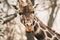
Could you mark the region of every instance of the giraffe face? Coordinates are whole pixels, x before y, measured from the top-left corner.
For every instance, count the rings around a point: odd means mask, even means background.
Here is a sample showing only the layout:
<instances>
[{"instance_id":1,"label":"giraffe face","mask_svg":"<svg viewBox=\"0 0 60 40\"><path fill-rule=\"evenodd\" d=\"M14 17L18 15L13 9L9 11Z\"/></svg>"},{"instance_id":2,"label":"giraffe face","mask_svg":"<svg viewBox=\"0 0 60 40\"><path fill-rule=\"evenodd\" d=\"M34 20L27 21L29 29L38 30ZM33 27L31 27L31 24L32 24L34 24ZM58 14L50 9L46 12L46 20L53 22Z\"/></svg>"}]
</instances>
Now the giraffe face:
<instances>
[{"instance_id":1,"label":"giraffe face","mask_svg":"<svg viewBox=\"0 0 60 40\"><path fill-rule=\"evenodd\" d=\"M30 32L33 31L33 22L34 16L33 12L34 12L33 6L31 2L31 0L26 0L26 4L28 4L24 6L24 2L21 0L20 1L20 9L22 10L18 11L21 13L18 13L22 15L22 17L21 22L25 25L26 29L26 31Z\"/></svg>"},{"instance_id":2,"label":"giraffe face","mask_svg":"<svg viewBox=\"0 0 60 40\"><path fill-rule=\"evenodd\" d=\"M25 25L26 26L32 26L33 22L34 17L33 19L34 15L33 14L29 14L27 15L21 15L24 17L21 19L25 19L23 20Z\"/></svg>"},{"instance_id":3,"label":"giraffe face","mask_svg":"<svg viewBox=\"0 0 60 40\"><path fill-rule=\"evenodd\" d=\"M24 16L22 18L24 21L25 26L31 26L33 21L33 16L35 16L31 13L35 10L33 10L33 6L31 2L31 0L26 0L24 3L22 0L18 0L20 1L20 8L21 8L20 12L22 12L22 16ZM23 4L26 2L27 5L23 6Z\"/></svg>"},{"instance_id":4,"label":"giraffe face","mask_svg":"<svg viewBox=\"0 0 60 40\"><path fill-rule=\"evenodd\" d=\"M25 25L27 33L28 32L34 31L33 21L34 17L34 15L33 14L26 13L28 14L22 15L22 19L21 22Z\"/></svg>"}]
</instances>

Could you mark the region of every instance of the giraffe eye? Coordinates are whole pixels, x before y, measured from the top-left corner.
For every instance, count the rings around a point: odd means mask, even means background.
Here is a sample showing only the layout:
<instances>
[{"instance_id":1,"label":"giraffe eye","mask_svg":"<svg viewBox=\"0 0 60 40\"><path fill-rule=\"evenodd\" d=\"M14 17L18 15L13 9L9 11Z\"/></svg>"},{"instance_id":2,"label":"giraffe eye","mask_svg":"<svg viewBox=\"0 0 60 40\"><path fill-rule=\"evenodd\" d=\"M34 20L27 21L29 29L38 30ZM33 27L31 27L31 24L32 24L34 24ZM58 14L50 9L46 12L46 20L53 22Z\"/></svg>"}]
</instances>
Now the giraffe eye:
<instances>
[{"instance_id":1,"label":"giraffe eye","mask_svg":"<svg viewBox=\"0 0 60 40\"><path fill-rule=\"evenodd\" d=\"M21 12L19 12L19 15L25 15Z\"/></svg>"},{"instance_id":2,"label":"giraffe eye","mask_svg":"<svg viewBox=\"0 0 60 40\"><path fill-rule=\"evenodd\" d=\"M33 26L33 24L30 25Z\"/></svg>"},{"instance_id":3,"label":"giraffe eye","mask_svg":"<svg viewBox=\"0 0 60 40\"><path fill-rule=\"evenodd\" d=\"M35 22L36 21L33 21L33 26Z\"/></svg>"}]
</instances>

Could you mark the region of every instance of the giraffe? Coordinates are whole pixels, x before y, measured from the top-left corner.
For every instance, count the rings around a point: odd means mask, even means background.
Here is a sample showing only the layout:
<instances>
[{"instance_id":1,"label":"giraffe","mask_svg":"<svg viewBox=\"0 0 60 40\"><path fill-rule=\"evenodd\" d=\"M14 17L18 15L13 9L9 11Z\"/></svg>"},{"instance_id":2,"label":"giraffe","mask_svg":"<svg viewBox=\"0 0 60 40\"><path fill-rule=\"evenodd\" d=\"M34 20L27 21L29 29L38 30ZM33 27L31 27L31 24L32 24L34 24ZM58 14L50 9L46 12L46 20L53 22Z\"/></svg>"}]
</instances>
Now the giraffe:
<instances>
[{"instance_id":1,"label":"giraffe","mask_svg":"<svg viewBox=\"0 0 60 40\"><path fill-rule=\"evenodd\" d=\"M29 16L23 15L22 14L21 21L25 26L26 27L26 31L30 33L31 32L33 32L34 36L39 40L60 40L60 34L59 34L52 29L41 22L34 14L30 14Z\"/></svg>"},{"instance_id":2,"label":"giraffe","mask_svg":"<svg viewBox=\"0 0 60 40\"><path fill-rule=\"evenodd\" d=\"M20 6L19 14L21 15L21 19L22 19L22 17L26 18L29 22L26 21L25 22L28 22L24 25L26 27L26 36L27 36L27 40L34 40L34 36L33 36L34 34L31 32L30 31L32 31L33 30L33 27L31 27L29 26L29 27L27 26L28 25L28 23L32 22L32 20L33 18L31 17L30 12L32 14L34 13L33 4L31 3L31 0L26 0L26 3L22 2L22 0L19 0L19 3L20 5L19 6ZM29 19L29 17L32 19ZM25 6L24 4L26 4ZM22 9L22 10L21 10ZM25 19L24 19L25 20ZM22 20L21 21L22 21ZM30 32L30 33L29 32Z\"/></svg>"},{"instance_id":3,"label":"giraffe","mask_svg":"<svg viewBox=\"0 0 60 40\"><path fill-rule=\"evenodd\" d=\"M31 3L30 0L27 0L27 5L22 8L24 9L19 12L22 13L24 14L21 14L21 23L25 25L24 26L26 27L26 32L31 33L29 32L33 32L33 34L37 39L38 40L60 40L60 34L56 32L52 29L44 24L35 16L33 11L35 10L31 11L32 7L28 5L30 4L28 3ZM29 40L28 38L27 40ZM33 4L31 4L31 5L32 5ZM29 10L29 8L30 8L30 9ZM23 10L24 10L25 11L23 11ZM30 40L31 40L31 39L30 38ZM22 12L21 12L21 11L22 11Z\"/></svg>"}]
</instances>

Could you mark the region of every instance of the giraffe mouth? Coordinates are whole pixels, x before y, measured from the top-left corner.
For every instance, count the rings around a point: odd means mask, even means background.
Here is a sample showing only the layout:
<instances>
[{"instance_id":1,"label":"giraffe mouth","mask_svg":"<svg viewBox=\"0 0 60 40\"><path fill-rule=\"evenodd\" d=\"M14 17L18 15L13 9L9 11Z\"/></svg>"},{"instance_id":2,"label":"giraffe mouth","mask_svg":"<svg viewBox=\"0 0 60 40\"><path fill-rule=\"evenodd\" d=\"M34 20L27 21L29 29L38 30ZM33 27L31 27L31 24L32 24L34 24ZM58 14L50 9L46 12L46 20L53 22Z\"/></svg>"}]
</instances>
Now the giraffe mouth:
<instances>
[{"instance_id":1,"label":"giraffe mouth","mask_svg":"<svg viewBox=\"0 0 60 40\"><path fill-rule=\"evenodd\" d=\"M29 32L33 32L34 30L35 29L31 26L27 27L29 26L26 26L26 31Z\"/></svg>"}]
</instances>

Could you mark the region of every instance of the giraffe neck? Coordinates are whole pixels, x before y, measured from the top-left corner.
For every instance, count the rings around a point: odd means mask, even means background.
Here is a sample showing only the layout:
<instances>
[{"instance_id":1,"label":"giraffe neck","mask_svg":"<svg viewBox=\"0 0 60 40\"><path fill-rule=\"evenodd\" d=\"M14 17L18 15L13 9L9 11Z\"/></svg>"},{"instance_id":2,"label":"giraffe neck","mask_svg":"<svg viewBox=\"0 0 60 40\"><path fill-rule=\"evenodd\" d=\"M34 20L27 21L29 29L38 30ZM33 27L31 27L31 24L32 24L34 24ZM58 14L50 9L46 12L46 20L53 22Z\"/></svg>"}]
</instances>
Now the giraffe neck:
<instances>
[{"instance_id":1,"label":"giraffe neck","mask_svg":"<svg viewBox=\"0 0 60 40\"><path fill-rule=\"evenodd\" d=\"M60 34L57 33L49 27L44 24L36 17L34 18L35 24L34 28L35 30L35 36L36 36L38 40L60 40Z\"/></svg>"}]
</instances>

